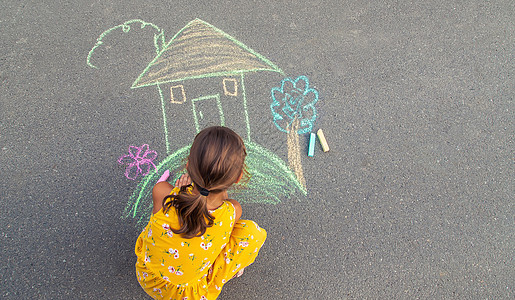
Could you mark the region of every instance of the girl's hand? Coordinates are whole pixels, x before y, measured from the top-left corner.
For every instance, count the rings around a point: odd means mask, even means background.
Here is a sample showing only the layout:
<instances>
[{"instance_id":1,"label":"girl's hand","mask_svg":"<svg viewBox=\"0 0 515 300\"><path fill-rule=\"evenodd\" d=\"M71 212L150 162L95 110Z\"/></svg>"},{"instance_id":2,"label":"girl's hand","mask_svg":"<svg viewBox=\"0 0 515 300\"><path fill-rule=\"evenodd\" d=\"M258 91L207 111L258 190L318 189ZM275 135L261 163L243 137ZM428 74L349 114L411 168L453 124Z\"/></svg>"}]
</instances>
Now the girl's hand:
<instances>
[{"instance_id":1,"label":"girl's hand","mask_svg":"<svg viewBox=\"0 0 515 300\"><path fill-rule=\"evenodd\" d=\"M184 186L190 185L192 182L190 177L188 173L184 174L175 182L175 187L179 187L180 188Z\"/></svg>"}]
</instances>

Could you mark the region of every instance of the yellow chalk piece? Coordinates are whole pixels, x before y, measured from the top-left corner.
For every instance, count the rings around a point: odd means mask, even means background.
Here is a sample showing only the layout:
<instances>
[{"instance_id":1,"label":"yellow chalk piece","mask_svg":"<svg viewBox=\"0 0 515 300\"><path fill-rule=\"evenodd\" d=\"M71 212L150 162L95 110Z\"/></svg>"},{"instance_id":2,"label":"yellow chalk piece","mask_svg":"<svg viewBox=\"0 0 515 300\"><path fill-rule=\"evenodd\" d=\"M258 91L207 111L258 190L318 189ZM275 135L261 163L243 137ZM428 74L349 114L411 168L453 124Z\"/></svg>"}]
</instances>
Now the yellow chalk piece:
<instances>
[{"instance_id":1,"label":"yellow chalk piece","mask_svg":"<svg viewBox=\"0 0 515 300\"><path fill-rule=\"evenodd\" d=\"M317 131L317 135L322 146L324 152L325 152L329 151L329 147L326 140L323 132L322 129L320 129Z\"/></svg>"}]
</instances>

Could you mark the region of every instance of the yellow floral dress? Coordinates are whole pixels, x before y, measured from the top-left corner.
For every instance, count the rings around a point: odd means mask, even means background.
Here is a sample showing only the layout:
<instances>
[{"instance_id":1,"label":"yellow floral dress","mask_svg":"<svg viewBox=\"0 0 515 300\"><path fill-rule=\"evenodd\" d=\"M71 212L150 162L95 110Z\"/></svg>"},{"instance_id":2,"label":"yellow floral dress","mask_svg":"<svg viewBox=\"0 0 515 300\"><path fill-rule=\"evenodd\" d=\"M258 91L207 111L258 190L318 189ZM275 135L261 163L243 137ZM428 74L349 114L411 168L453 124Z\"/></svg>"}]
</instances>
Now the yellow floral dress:
<instances>
[{"instance_id":1,"label":"yellow floral dress","mask_svg":"<svg viewBox=\"0 0 515 300\"><path fill-rule=\"evenodd\" d=\"M253 263L266 238L266 231L258 226L255 222L247 220L239 220L235 222L235 209L231 202L225 201L221 206L210 212L215 219L212 227L208 227L204 235L188 239L183 238L180 234L174 234L169 228L180 228L175 209L170 209L165 215L162 210L152 215L148 224L137 239L135 250L137 256L136 273L139 283L146 292L155 299L175 299L179 300L192 299L216 299L225 283L232 278L240 270ZM171 193L177 193L179 188L175 188Z\"/></svg>"}]
</instances>

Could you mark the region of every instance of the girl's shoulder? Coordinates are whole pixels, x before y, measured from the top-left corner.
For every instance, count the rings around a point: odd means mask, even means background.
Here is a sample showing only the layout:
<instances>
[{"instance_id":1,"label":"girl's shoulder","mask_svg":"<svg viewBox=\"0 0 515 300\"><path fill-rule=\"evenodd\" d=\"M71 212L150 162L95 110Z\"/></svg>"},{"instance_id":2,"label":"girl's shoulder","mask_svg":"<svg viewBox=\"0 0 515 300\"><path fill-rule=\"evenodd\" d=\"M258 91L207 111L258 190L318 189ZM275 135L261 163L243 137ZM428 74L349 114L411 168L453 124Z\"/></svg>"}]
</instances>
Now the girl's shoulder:
<instances>
[{"instance_id":1,"label":"girl's shoulder","mask_svg":"<svg viewBox=\"0 0 515 300\"><path fill-rule=\"evenodd\" d=\"M238 220L241 215L242 209L240 204L235 200L231 199L227 199L217 208L213 210L209 210L209 213L216 218L221 218L230 217L231 220Z\"/></svg>"},{"instance_id":2,"label":"girl's shoulder","mask_svg":"<svg viewBox=\"0 0 515 300\"><path fill-rule=\"evenodd\" d=\"M225 200L229 203L234 207L235 213L235 219L236 221L239 220L242 214L242 207L239 202L233 199L227 199L229 200Z\"/></svg>"},{"instance_id":3,"label":"girl's shoulder","mask_svg":"<svg viewBox=\"0 0 515 300\"><path fill-rule=\"evenodd\" d=\"M163 203L164 198L169 195L175 192L177 193L179 189L166 182L159 182L154 186L152 191L153 205L153 212L154 214L161 210Z\"/></svg>"}]
</instances>

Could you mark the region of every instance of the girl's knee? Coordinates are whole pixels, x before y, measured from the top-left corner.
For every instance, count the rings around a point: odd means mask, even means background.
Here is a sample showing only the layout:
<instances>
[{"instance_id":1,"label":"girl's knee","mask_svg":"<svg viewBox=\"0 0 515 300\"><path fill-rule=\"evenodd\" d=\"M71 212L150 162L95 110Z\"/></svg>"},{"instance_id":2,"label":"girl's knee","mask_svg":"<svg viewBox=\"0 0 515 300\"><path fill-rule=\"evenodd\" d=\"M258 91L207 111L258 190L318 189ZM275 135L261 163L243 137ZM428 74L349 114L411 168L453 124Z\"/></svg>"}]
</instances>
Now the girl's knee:
<instances>
[{"instance_id":1,"label":"girl's knee","mask_svg":"<svg viewBox=\"0 0 515 300\"><path fill-rule=\"evenodd\" d=\"M258 239L259 239L263 244L267 237L267 233L265 229L261 228L258 224L252 221L256 229L254 232Z\"/></svg>"},{"instance_id":2,"label":"girl's knee","mask_svg":"<svg viewBox=\"0 0 515 300\"><path fill-rule=\"evenodd\" d=\"M238 233L238 235L246 237L250 237L252 241L253 240L258 243L263 244L266 239L267 235L267 234L266 230L260 227L256 222L249 220L238 220L236 224L235 229L237 229Z\"/></svg>"}]
</instances>

